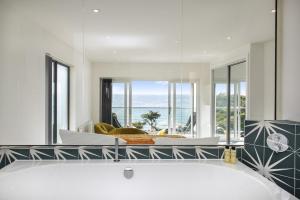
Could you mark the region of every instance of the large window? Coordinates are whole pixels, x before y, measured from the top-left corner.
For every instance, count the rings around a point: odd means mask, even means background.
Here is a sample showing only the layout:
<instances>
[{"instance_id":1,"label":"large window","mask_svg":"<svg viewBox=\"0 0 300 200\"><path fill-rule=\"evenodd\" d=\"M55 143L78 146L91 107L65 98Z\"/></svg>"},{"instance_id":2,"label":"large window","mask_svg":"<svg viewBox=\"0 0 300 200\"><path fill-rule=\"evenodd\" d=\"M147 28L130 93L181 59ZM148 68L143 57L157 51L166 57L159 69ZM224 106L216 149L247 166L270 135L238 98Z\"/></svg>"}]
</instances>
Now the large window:
<instances>
[{"instance_id":1,"label":"large window","mask_svg":"<svg viewBox=\"0 0 300 200\"><path fill-rule=\"evenodd\" d=\"M193 136L196 129L196 114L195 116L196 106L195 96L196 92L196 83L183 82L157 81L141 81L135 80L128 82L114 81L112 85L113 96L112 103L112 109L113 115L112 120L118 119L117 120L121 126L133 126L137 128L142 129L148 132L156 133L162 130L166 130L170 134L183 134L187 136Z\"/></svg>"},{"instance_id":2,"label":"large window","mask_svg":"<svg viewBox=\"0 0 300 200\"><path fill-rule=\"evenodd\" d=\"M246 62L241 62L239 63L219 68L213 70L213 97L214 95L213 102L214 107L213 112L213 133L218 136L220 136L222 141L231 142L242 141L244 136L244 126L246 115L247 88L246 75Z\"/></svg>"},{"instance_id":3,"label":"large window","mask_svg":"<svg viewBox=\"0 0 300 200\"><path fill-rule=\"evenodd\" d=\"M117 116L117 118L120 124L120 126L124 127L127 123L127 115L126 98L126 83L118 82L112 84L112 89L113 93L112 100L112 112L114 116L113 117Z\"/></svg>"},{"instance_id":4,"label":"large window","mask_svg":"<svg viewBox=\"0 0 300 200\"><path fill-rule=\"evenodd\" d=\"M58 134L60 129L69 130L69 123L70 119L69 115L70 103L70 68L66 65L59 62L47 56L47 70L46 68L47 76L47 90L48 118L47 122L48 124L48 144L54 144L62 142Z\"/></svg>"}]
</instances>

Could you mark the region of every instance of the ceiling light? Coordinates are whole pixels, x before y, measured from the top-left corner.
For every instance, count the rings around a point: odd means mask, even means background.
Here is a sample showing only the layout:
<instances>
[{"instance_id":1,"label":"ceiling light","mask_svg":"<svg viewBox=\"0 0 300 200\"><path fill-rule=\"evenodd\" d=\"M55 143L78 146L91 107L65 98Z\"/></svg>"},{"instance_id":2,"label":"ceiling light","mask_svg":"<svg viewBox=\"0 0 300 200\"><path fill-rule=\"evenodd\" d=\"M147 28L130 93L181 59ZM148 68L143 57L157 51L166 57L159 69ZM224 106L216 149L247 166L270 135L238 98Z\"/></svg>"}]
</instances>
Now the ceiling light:
<instances>
[{"instance_id":1,"label":"ceiling light","mask_svg":"<svg viewBox=\"0 0 300 200\"><path fill-rule=\"evenodd\" d=\"M276 13L276 9L272 9L271 12L272 13Z\"/></svg>"},{"instance_id":2,"label":"ceiling light","mask_svg":"<svg viewBox=\"0 0 300 200\"><path fill-rule=\"evenodd\" d=\"M111 36L107 36L104 38L108 39L111 39Z\"/></svg>"},{"instance_id":3,"label":"ceiling light","mask_svg":"<svg viewBox=\"0 0 300 200\"><path fill-rule=\"evenodd\" d=\"M95 13L99 13L101 11L98 9L93 9L92 11Z\"/></svg>"},{"instance_id":4,"label":"ceiling light","mask_svg":"<svg viewBox=\"0 0 300 200\"><path fill-rule=\"evenodd\" d=\"M231 36L227 36L226 38L227 40L231 40L233 38Z\"/></svg>"}]
</instances>

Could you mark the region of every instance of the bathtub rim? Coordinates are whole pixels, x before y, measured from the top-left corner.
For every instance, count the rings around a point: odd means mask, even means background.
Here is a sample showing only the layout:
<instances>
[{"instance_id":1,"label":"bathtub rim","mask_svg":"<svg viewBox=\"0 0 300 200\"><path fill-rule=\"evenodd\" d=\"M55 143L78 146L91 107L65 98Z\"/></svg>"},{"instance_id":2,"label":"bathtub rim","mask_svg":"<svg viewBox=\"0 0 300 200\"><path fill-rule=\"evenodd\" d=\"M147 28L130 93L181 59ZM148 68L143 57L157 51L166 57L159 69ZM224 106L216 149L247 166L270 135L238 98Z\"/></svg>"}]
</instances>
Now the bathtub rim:
<instances>
[{"instance_id":1,"label":"bathtub rim","mask_svg":"<svg viewBox=\"0 0 300 200\"><path fill-rule=\"evenodd\" d=\"M199 160L193 159L189 160L177 159L142 159L122 159L120 162L116 163L111 160L17 160L9 165L6 166L0 170L0 179L4 176L11 175L17 173L21 173L25 170L30 170L37 167L52 167L62 165L70 165L75 164L79 166L86 166L87 164L112 166L115 165L125 166L132 165L130 166L147 165L177 165L175 166L184 165L209 165L222 168L224 167L228 169L233 170L239 173L243 173L244 175L254 179L262 184L268 191L268 192L272 191L273 195L281 196L281 199L290 200L297 200L297 198L266 178L243 163L239 161L235 164L225 163L224 160L218 159L203 159Z\"/></svg>"}]
</instances>

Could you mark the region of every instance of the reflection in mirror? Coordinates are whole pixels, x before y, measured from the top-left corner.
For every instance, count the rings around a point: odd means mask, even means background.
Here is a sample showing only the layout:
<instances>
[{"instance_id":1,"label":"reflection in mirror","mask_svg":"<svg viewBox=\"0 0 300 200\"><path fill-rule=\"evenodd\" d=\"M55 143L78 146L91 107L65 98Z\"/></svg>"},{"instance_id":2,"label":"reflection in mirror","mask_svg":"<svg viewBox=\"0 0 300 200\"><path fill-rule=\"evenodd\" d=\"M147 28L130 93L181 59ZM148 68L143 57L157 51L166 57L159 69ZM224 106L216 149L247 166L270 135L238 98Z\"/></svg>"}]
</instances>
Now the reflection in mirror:
<instances>
[{"instance_id":1,"label":"reflection in mirror","mask_svg":"<svg viewBox=\"0 0 300 200\"><path fill-rule=\"evenodd\" d=\"M242 143L244 136L244 119L258 120L274 118L274 100L275 36L274 31L275 15L271 12L274 8L274 0L226 0L197 0L160 1L134 0L123 1L119 0L104 1L84 0L25 0L0 0L0 92L1 96L0 113L0 145L89 144L109 145L114 143L115 136L120 139L120 144L162 145L167 144L186 145L191 144L206 145L228 143Z\"/></svg>"}]
</instances>

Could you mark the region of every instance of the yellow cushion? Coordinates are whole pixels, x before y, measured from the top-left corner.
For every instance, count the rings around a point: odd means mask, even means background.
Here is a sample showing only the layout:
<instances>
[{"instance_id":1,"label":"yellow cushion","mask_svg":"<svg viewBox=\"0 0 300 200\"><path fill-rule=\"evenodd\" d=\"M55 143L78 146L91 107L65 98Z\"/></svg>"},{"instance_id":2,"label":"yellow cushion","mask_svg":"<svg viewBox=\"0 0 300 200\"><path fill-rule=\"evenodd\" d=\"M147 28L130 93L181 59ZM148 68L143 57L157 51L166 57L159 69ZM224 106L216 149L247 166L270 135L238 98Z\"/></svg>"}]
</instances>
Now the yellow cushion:
<instances>
[{"instance_id":1,"label":"yellow cushion","mask_svg":"<svg viewBox=\"0 0 300 200\"><path fill-rule=\"evenodd\" d=\"M168 134L167 129L163 129L161 130L156 134L158 135L162 135L160 136L167 135Z\"/></svg>"},{"instance_id":2,"label":"yellow cushion","mask_svg":"<svg viewBox=\"0 0 300 200\"><path fill-rule=\"evenodd\" d=\"M116 135L127 134L148 134L148 133L139 129L135 128L116 128L114 129L108 133L111 134Z\"/></svg>"},{"instance_id":3,"label":"yellow cushion","mask_svg":"<svg viewBox=\"0 0 300 200\"><path fill-rule=\"evenodd\" d=\"M95 133L106 134L110 134L111 131L115 129L112 125L105 123L101 122L94 125L94 127Z\"/></svg>"},{"instance_id":4,"label":"yellow cushion","mask_svg":"<svg viewBox=\"0 0 300 200\"><path fill-rule=\"evenodd\" d=\"M105 123L101 122L103 123L99 123L107 130L107 132L113 131L111 130L115 129L115 127L109 124Z\"/></svg>"}]
</instances>

